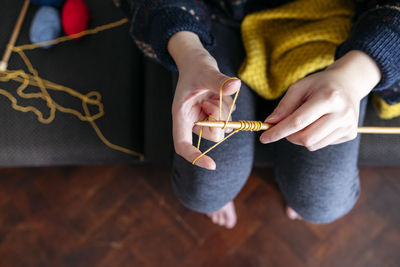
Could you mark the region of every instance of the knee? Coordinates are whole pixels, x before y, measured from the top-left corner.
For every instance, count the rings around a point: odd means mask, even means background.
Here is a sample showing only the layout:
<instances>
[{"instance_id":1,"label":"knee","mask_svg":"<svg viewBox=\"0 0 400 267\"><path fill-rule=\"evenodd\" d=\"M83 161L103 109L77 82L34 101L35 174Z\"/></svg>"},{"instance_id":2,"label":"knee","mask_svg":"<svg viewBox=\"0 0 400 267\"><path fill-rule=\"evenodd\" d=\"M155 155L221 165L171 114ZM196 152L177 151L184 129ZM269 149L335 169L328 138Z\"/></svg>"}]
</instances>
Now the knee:
<instances>
[{"instance_id":1,"label":"knee","mask_svg":"<svg viewBox=\"0 0 400 267\"><path fill-rule=\"evenodd\" d=\"M204 186L199 186L194 184L182 182L182 180L173 175L172 180L172 187L175 194L178 199L183 205L191 210L195 211L200 213L207 214L211 213L219 209L225 205L231 199L226 199L222 196L218 194L213 193L214 191L210 187Z\"/></svg>"},{"instance_id":2,"label":"knee","mask_svg":"<svg viewBox=\"0 0 400 267\"><path fill-rule=\"evenodd\" d=\"M205 214L211 213L219 209L233 199L229 191L230 190L224 190L220 185L215 183L215 177L209 177L209 174L202 172L209 172L205 170L199 170L198 172L183 176L182 174L175 170L172 175L172 188L179 201L186 207L194 211Z\"/></svg>"},{"instance_id":3,"label":"knee","mask_svg":"<svg viewBox=\"0 0 400 267\"><path fill-rule=\"evenodd\" d=\"M245 167L239 169L233 168L219 168L213 171L194 166L178 156L174 160L175 164L180 168L173 168L172 179L172 187L175 194L182 204L188 208L197 212L207 214L218 210L226 204L234 199L244 185L251 170L251 164Z\"/></svg>"},{"instance_id":4,"label":"knee","mask_svg":"<svg viewBox=\"0 0 400 267\"><path fill-rule=\"evenodd\" d=\"M294 209L303 219L311 223L318 224L325 224L333 222L345 215L353 208L358 198L360 190L358 179L357 182L348 187L342 187L332 188L326 187L319 190L300 190L293 194L287 196L288 205Z\"/></svg>"}]
</instances>

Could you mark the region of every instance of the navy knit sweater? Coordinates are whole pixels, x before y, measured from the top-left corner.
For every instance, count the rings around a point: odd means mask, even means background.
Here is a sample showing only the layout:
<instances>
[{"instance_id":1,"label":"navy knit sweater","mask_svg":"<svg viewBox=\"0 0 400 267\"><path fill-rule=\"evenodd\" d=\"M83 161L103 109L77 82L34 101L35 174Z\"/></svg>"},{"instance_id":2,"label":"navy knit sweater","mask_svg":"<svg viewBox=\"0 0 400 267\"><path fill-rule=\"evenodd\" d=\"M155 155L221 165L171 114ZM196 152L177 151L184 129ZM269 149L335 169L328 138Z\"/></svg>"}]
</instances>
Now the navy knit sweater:
<instances>
[{"instance_id":1,"label":"navy knit sweater","mask_svg":"<svg viewBox=\"0 0 400 267\"><path fill-rule=\"evenodd\" d=\"M197 34L207 50L211 50L215 45L215 40L210 31L211 21L215 20L233 27L239 27L242 19L249 13L279 6L291 0L162 0L115 0L128 16L131 22L130 33L138 47L142 50L145 55L157 61L167 68L176 71L176 65L167 50L167 44L170 37L178 31L191 31ZM341 45L337 48L335 58L339 58L351 50L361 50L373 58L378 65L382 73L382 79L374 89L389 104L395 104L400 102L400 42L400 1L356 0L356 15L350 37Z\"/></svg>"}]
</instances>

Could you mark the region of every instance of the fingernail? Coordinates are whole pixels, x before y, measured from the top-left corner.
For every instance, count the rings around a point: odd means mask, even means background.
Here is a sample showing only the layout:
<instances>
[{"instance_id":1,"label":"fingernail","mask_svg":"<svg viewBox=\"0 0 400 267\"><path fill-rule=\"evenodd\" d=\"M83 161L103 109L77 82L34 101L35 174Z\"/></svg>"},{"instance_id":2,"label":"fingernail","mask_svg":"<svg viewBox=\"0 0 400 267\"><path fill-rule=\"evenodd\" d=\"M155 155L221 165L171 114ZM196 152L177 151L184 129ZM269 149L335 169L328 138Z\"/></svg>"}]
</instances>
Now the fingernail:
<instances>
[{"instance_id":1,"label":"fingernail","mask_svg":"<svg viewBox=\"0 0 400 267\"><path fill-rule=\"evenodd\" d=\"M236 80L240 80L239 79L235 77L231 77L233 78L229 78L231 79L225 83L224 87L230 85L232 83L238 81Z\"/></svg>"},{"instance_id":2,"label":"fingernail","mask_svg":"<svg viewBox=\"0 0 400 267\"><path fill-rule=\"evenodd\" d=\"M270 140L269 139L264 137L260 137L260 142L264 144L266 144L270 143Z\"/></svg>"},{"instance_id":3,"label":"fingernail","mask_svg":"<svg viewBox=\"0 0 400 267\"><path fill-rule=\"evenodd\" d=\"M312 152L316 150L315 147L312 146L307 148L310 152Z\"/></svg>"},{"instance_id":4,"label":"fingernail","mask_svg":"<svg viewBox=\"0 0 400 267\"><path fill-rule=\"evenodd\" d=\"M215 170L216 170L216 165L215 164L211 164L206 167L207 169L212 171Z\"/></svg>"},{"instance_id":5,"label":"fingernail","mask_svg":"<svg viewBox=\"0 0 400 267\"><path fill-rule=\"evenodd\" d=\"M268 116L265 120L265 122L269 122L273 121L278 118L278 115L274 113L272 113L272 114Z\"/></svg>"},{"instance_id":6,"label":"fingernail","mask_svg":"<svg viewBox=\"0 0 400 267\"><path fill-rule=\"evenodd\" d=\"M216 168L216 164L213 162L208 162L203 158L202 158L198 161L200 161L199 164L199 166L205 168L209 170L215 170Z\"/></svg>"}]
</instances>

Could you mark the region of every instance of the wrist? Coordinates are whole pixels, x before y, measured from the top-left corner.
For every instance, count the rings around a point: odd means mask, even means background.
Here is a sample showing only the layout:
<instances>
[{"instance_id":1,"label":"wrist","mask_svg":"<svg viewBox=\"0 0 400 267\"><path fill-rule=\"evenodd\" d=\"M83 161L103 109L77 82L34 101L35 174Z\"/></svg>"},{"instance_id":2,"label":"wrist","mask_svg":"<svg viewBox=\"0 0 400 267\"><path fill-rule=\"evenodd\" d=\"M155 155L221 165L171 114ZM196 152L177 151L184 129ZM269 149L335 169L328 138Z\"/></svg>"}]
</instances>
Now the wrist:
<instances>
[{"instance_id":1,"label":"wrist","mask_svg":"<svg viewBox=\"0 0 400 267\"><path fill-rule=\"evenodd\" d=\"M367 95L379 82L381 78L381 73L379 68L375 61L371 57L365 53L361 51L355 50L350 51L327 68L327 70L331 70L336 71L345 79L346 83L356 90L358 92L353 92L358 94L360 99Z\"/></svg>"},{"instance_id":2,"label":"wrist","mask_svg":"<svg viewBox=\"0 0 400 267\"><path fill-rule=\"evenodd\" d=\"M168 45L168 50L171 56L174 60L179 70L185 69L188 66L193 65L194 62L198 63L199 59L203 59L210 60L210 64L217 64L212 61L215 61L209 53L202 44L198 35L192 32L188 31L183 31L175 33L169 40Z\"/></svg>"}]
</instances>

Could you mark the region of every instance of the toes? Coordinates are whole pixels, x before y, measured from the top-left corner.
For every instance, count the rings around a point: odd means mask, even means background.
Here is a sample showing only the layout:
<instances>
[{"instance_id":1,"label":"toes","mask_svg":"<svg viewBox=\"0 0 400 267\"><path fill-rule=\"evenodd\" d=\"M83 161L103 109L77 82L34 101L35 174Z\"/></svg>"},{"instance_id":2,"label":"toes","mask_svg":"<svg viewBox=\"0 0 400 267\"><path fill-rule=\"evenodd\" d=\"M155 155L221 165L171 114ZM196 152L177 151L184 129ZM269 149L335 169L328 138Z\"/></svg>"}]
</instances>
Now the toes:
<instances>
[{"instance_id":1,"label":"toes","mask_svg":"<svg viewBox=\"0 0 400 267\"><path fill-rule=\"evenodd\" d=\"M212 214L208 214L208 218L209 216L210 218L214 224L217 224L217 219L218 219L217 215L219 214L213 213Z\"/></svg>"},{"instance_id":2,"label":"toes","mask_svg":"<svg viewBox=\"0 0 400 267\"><path fill-rule=\"evenodd\" d=\"M231 212L227 213L227 220L226 227L230 229L234 227L235 226L237 222L237 218L236 214L233 209Z\"/></svg>"},{"instance_id":3,"label":"toes","mask_svg":"<svg viewBox=\"0 0 400 267\"><path fill-rule=\"evenodd\" d=\"M226 212L220 211L210 214L208 214L208 217L210 217L213 223L218 225L221 226L225 226L229 228L233 227L229 225L231 225L232 224L230 219L229 216L227 216Z\"/></svg>"},{"instance_id":4,"label":"toes","mask_svg":"<svg viewBox=\"0 0 400 267\"><path fill-rule=\"evenodd\" d=\"M228 228L230 228L228 226L230 222L229 217L226 212L225 212L222 217L223 217L224 221L224 226Z\"/></svg>"},{"instance_id":5,"label":"toes","mask_svg":"<svg viewBox=\"0 0 400 267\"><path fill-rule=\"evenodd\" d=\"M219 210L213 213L207 215L211 218L211 219L213 223L219 225L219 226L223 226L229 229L234 227L236 225L237 219L235 208L235 207L232 201L223 207Z\"/></svg>"},{"instance_id":6,"label":"toes","mask_svg":"<svg viewBox=\"0 0 400 267\"><path fill-rule=\"evenodd\" d=\"M294 220L300 220L302 219L300 215L298 215L298 213L291 208L292 207L287 206L286 211L286 213L289 219Z\"/></svg>"},{"instance_id":7,"label":"toes","mask_svg":"<svg viewBox=\"0 0 400 267\"><path fill-rule=\"evenodd\" d=\"M229 229L233 228L236 224L237 221L236 216L232 216L228 219L230 220L227 220L226 227Z\"/></svg>"},{"instance_id":8,"label":"toes","mask_svg":"<svg viewBox=\"0 0 400 267\"><path fill-rule=\"evenodd\" d=\"M213 223L219 225L219 220L220 216L219 212L215 212L213 216L214 216L214 218Z\"/></svg>"},{"instance_id":9,"label":"toes","mask_svg":"<svg viewBox=\"0 0 400 267\"><path fill-rule=\"evenodd\" d=\"M223 212L219 212L218 215L218 224L221 226L225 225L224 224L224 216Z\"/></svg>"}]
</instances>

